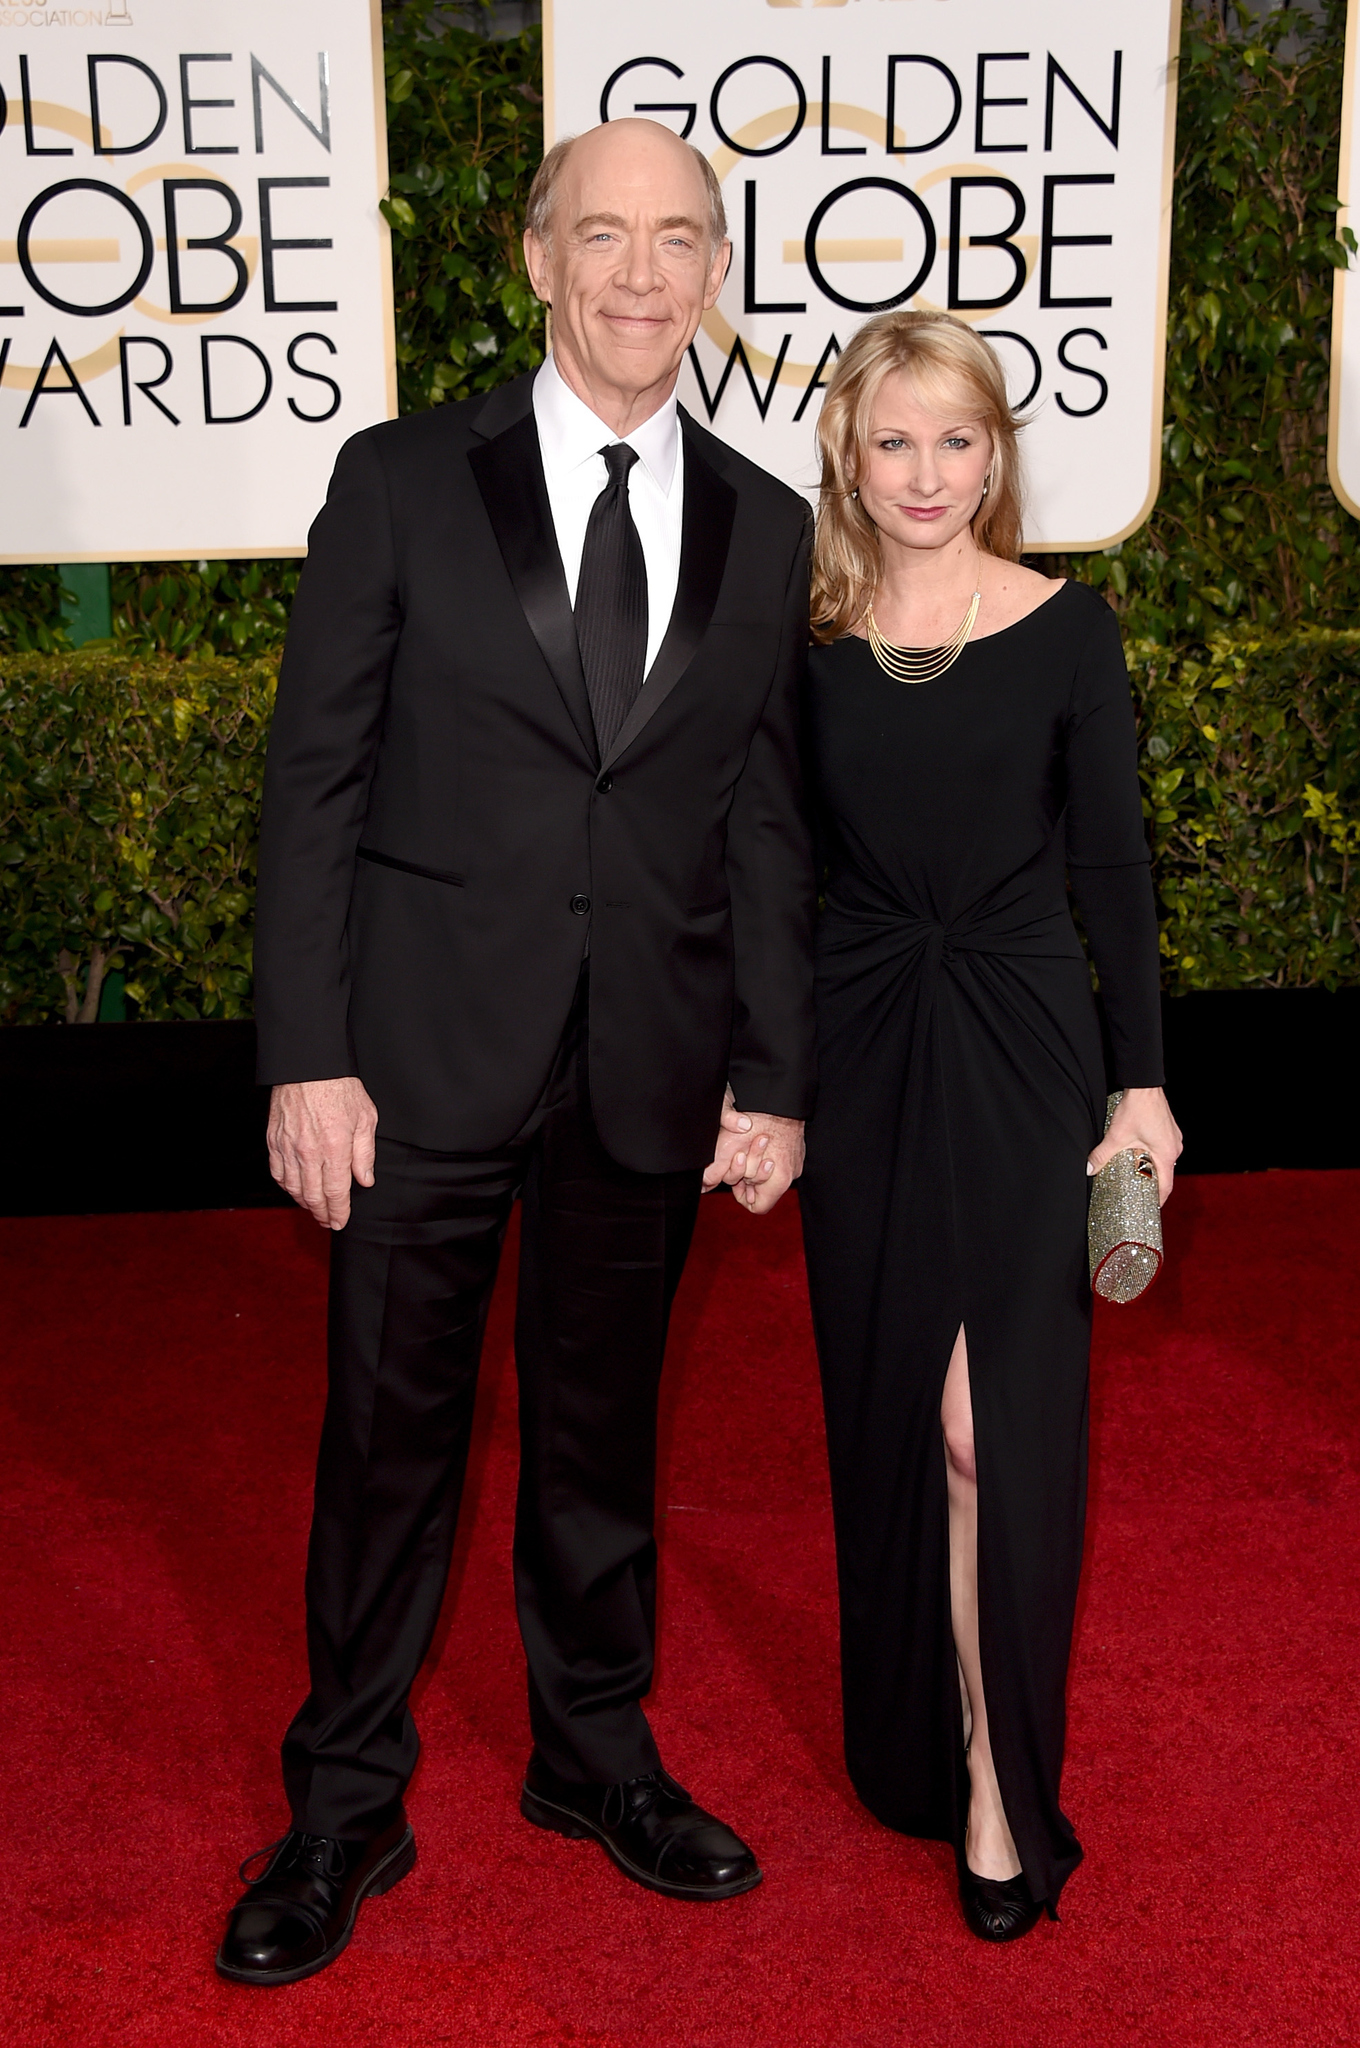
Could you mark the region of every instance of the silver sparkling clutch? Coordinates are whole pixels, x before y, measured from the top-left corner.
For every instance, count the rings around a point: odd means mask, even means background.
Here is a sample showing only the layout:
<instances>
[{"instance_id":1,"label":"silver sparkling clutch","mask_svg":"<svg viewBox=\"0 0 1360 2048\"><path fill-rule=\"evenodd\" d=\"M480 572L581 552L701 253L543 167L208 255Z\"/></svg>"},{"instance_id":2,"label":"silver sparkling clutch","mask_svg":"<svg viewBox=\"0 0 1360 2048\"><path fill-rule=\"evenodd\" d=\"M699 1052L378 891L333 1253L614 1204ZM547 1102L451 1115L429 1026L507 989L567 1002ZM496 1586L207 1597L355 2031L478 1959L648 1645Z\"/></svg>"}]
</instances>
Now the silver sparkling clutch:
<instances>
[{"instance_id":1,"label":"silver sparkling clutch","mask_svg":"<svg viewBox=\"0 0 1360 2048\"><path fill-rule=\"evenodd\" d=\"M1155 1164L1148 1153L1130 1148L1116 1154L1092 1179L1088 1219L1089 1270L1092 1289L1108 1301L1124 1304L1136 1299L1156 1278L1164 1258L1158 1182ZM1123 1091L1108 1096L1105 1124L1107 1133Z\"/></svg>"}]
</instances>

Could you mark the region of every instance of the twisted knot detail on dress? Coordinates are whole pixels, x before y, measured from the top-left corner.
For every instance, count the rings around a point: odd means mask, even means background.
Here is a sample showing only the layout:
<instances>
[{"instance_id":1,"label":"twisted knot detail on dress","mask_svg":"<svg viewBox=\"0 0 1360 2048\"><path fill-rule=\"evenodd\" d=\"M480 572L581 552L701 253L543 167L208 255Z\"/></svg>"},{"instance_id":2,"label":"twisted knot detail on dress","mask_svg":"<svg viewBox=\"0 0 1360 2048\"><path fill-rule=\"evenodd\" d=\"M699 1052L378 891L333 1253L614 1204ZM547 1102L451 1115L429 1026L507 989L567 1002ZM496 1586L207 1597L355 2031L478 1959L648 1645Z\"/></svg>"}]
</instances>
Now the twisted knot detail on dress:
<instances>
[{"instance_id":1,"label":"twisted knot detail on dress","mask_svg":"<svg viewBox=\"0 0 1360 2048\"><path fill-rule=\"evenodd\" d=\"M609 477L591 510L584 543L575 607L576 631L600 756L605 758L642 686L648 634L648 598L645 556L629 503L628 475L639 456L625 441L601 449Z\"/></svg>"},{"instance_id":2,"label":"twisted knot detail on dress","mask_svg":"<svg viewBox=\"0 0 1360 2048\"><path fill-rule=\"evenodd\" d=\"M961 954L1022 958L1083 958L1081 948L1064 894L1055 901L1032 870L1040 862L1021 870L983 898L942 917L903 901L889 890L866 887L862 876L853 892L843 892L830 884L819 949L840 955L861 950L880 959L914 955L924 947L932 973Z\"/></svg>"}]
</instances>

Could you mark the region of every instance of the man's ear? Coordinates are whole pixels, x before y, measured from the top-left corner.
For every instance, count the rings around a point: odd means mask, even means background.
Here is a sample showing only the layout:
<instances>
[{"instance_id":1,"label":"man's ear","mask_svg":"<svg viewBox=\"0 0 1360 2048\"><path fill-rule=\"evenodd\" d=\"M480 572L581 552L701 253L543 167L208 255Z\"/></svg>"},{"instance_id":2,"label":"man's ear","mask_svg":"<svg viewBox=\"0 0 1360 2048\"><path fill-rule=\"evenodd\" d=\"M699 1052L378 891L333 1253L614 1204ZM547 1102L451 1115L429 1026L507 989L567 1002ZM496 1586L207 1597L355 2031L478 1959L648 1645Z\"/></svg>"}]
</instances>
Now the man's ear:
<instances>
[{"instance_id":1,"label":"man's ear","mask_svg":"<svg viewBox=\"0 0 1360 2048\"><path fill-rule=\"evenodd\" d=\"M536 236L527 229L523 233L522 244L528 278L536 297L545 305L550 305L549 270L548 252Z\"/></svg>"},{"instance_id":2,"label":"man's ear","mask_svg":"<svg viewBox=\"0 0 1360 2048\"><path fill-rule=\"evenodd\" d=\"M711 266L704 301L705 310L710 309L716 302L726 278L732 255L732 245L730 240L725 240L715 256Z\"/></svg>"}]
</instances>

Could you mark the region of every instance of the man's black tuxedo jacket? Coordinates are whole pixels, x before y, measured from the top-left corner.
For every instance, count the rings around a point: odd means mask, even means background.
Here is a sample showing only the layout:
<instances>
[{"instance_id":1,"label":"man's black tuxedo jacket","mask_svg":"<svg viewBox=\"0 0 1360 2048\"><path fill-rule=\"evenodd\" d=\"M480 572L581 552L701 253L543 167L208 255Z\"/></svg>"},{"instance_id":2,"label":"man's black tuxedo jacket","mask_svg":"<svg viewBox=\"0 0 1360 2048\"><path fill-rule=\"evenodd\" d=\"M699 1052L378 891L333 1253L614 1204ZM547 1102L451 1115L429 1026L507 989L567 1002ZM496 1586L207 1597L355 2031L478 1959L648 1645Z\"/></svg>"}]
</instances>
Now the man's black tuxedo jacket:
<instances>
[{"instance_id":1,"label":"man's black tuxedo jacket","mask_svg":"<svg viewBox=\"0 0 1360 2048\"><path fill-rule=\"evenodd\" d=\"M383 1134L431 1150L496 1151L521 1129L545 1086L589 945L589 1088L599 1135L618 1163L647 1173L695 1168L710 1159L726 1080L741 1106L798 1118L809 1110L813 1074L810 944L814 889L799 775L799 698L808 634L807 511L801 499L684 416L684 496L680 583L668 632L631 714L601 762L545 487L528 377L484 397L371 428L343 448L295 600L267 762L255 956L260 1080L275 1083L358 1074L376 1102Z\"/></svg>"}]
</instances>

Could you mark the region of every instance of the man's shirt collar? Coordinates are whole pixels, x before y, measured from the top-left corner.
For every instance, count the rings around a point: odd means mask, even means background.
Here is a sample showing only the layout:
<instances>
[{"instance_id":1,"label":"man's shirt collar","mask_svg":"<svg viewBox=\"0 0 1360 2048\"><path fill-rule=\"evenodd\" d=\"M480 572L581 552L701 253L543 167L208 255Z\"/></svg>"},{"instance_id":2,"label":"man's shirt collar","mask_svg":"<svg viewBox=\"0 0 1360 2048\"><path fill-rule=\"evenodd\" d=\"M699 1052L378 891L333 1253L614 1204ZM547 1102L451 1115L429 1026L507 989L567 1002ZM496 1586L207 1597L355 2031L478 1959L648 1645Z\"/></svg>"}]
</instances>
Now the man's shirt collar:
<instances>
[{"instance_id":1,"label":"man's shirt collar","mask_svg":"<svg viewBox=\"0 0 1360 2048\"><path fill-rule=\"evenodd\" d=\"M537 374L533 392L534 410L545 457L558 472L568 472L599 454L601 449L623 438L634 450L663 495L668 497L676 474L679 445L678 401L674 392L648 420L620 438L565 383L550 352Z\"/></svg>"}]
</instances>

